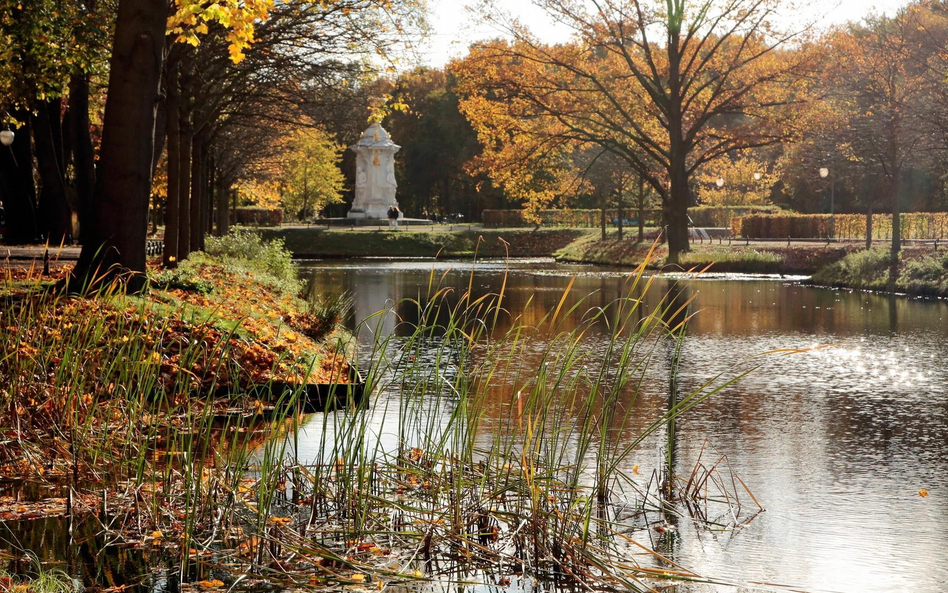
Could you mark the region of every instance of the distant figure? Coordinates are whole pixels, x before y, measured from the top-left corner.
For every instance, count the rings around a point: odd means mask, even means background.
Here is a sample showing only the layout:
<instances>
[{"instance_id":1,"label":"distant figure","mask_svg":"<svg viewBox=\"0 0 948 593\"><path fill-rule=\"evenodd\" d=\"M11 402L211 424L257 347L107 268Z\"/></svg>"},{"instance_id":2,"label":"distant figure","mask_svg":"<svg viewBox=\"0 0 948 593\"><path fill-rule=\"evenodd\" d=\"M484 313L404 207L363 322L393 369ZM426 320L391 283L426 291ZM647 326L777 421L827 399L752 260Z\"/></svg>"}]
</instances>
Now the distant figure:
<instances>
[{"instance_id":1,"label":"distant figure","mask_svg":"<svg viewBox=\"0 0 948 593\"><path fill-rule=\"evenodd\" d=\"M399 209L395 206L391 206L388 211L388 216L390 224L390 228L398 229L398 220L400 213Z\"/></svg>"}]
</instances>

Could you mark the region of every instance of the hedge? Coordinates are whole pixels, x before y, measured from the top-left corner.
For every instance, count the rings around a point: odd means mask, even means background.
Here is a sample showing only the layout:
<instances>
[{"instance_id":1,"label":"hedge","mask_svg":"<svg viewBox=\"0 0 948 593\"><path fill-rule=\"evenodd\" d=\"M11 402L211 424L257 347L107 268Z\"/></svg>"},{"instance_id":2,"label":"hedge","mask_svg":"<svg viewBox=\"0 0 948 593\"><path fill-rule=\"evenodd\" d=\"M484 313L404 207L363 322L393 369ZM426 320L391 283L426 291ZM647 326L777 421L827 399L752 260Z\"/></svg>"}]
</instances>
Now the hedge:
<instances>
[{"instance_id":1,"label":"hedge","mask_svg":"<svg viewBox=\"0 0 948 593\"><path fill-rule=\"evenodd\" d=\"M555 210L542 210L537 213L543 226L562 226L596 228L601 225L601 209L559 209ZM534 225L525 219L523 209L503 210L487 209L482 212L482 221L485 226L492 227L523 227ZM660 217L660 212L655 210L646 210L646 225L655 224ZM607 224L612 225L618 214L617 209L606 209ZM633 208L624 208L623 213L625 219L630 220L636 218L638 212Z\"/></svg>"},{"instance_id":2,"label":"hedge","mask_svg":"<svg viewBox=\"0 0 948 593\"><path fill-rule=\"evenodd\" d=\"M237 225L252 226L279 226L283 220L283 211L279 209L252 208L245 207L235 209L235 221Z\"/></svg>"},{"instance_id":3,"label":"hedge","mask_svg":"<svg viewBox=\"0 0 948 593\"><path fill-rule=\"evenodd\" d=\"M732 235L748 238L825 238L831 236L843 239L858 239L866 237L866 216L862 214L835 214L835 233L832 232L833 218L828 214L752 214L745 216L733 218L731 227ZM948 239L948 213L907 213L900 216L901 235L903 239ZM891 214L875 214L872 220L872 231L873 239L891 239L892 219Z\"/></svg>"},{"instance_id":4,"label":"hedge","mask_svg":"<svg viewBox=\"0 0 948 593\"><path fill-rule=\"evenodd\" d=\"M758 205L754 206L731 206L727 207L711 206L704 206L692 207L688 209L688 213L695 227L727 227L729 218L732 220L736 217L754 214L767 214L780 213L781 211L777 206L769 205L769 206ZM730 210L730 217L727 215Z\"/></svg>"}]
</instances>

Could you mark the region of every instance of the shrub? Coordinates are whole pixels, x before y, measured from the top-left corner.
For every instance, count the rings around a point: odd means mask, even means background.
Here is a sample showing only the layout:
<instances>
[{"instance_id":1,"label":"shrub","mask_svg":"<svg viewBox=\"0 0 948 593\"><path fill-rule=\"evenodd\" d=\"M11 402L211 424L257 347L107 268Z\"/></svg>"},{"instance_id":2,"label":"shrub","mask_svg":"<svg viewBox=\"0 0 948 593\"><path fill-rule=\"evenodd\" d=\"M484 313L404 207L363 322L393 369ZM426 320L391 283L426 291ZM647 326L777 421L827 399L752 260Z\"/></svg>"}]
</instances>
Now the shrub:
<instances>
[{"instance_id":1,"label":"shrub","mask_svg":"<svg viewBox=\"0 0 948 593\"><path fill-rule=\"evenodd\" d=\"M211 282L201 277L192 262L185 260L178 268L171 270L165 270L150 277L151 285L157 288L173 289L175 288L198 293L204 295L210 294L213 290L214 286Z\"/></svg>"},{"instance_id":2,"label":"shrub","mask_svg":"<svg viewBox=\"0 0 948 593\"><path fill-rule=\"evenodd\" d=\"M824 267L814 274L813 279L816 283L833 286L842 286L880 290L886 288L888 280L888 272L893 262L893 255L888 250L882 249L861 250L850 254L838 261Z\"/></svg>"},{"instance_id":3,"label":"shrub","mask_svg":"<svg viewBox=\"0 0 948 593\"><path fill-rule=\"evenodd\" d=\"M208 236L204 252L226 263L235 263L242 267L266 274L294 289L286 292L298 292L299 286L296 268L292 261L292 254L285 249L283 239L264 240L255 232L244 229L235 229L224 237L214 238Z\"/></svg>"}]
</instances>

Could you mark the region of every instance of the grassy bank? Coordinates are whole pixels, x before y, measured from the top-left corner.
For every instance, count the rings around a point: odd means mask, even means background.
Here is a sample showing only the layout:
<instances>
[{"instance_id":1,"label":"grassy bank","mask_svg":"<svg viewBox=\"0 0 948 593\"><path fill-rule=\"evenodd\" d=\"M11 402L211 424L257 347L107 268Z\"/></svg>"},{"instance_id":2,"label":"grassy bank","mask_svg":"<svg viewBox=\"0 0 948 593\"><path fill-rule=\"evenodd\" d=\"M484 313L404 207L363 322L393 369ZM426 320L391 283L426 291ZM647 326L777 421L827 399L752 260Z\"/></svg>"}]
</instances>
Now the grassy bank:
<instances>
[{"instance_id":1,"label":"grassy bank","mask_svg":"<svg viewBox=\"0 0 948 593\"><path fill-rule=\"evenodd\" d=\"M812 282L819 285L870 290L905 293L915 295L948 297L948 254L916 249L903 250L899 257L894 258L885 247L852 253L832 264L826 266L813 275Z\"/></svg>"},{"instance_id":2,"label":"grassy bank","mask_svg":"<svg viewBox=\"0 0 948 593\"><path fill-rule=\"evenodd\" d=\"M349 336L336 327L345 303L304 300L290 255L275 244L262 244L254 234L245 233L209 241L208 253L195 253L174 271L149 270L150 289L143 295L131 296L104 285L95 297L85 298L64 297L49 290L54 279L41 276L38 270L4 270L0 282L0 327L0 432L5 430L0 465L6 478L70 478L74 483L101 472L128 471L127 458L116 453L134 447L141 456L140 442L197 412L212 416L223 410L253 412L265 404L239 395L253 386L277 382L300 385L348 378L345 347ZM145 418L142 424L126 422L127 418ZM65 278L69 269L61 269L56 274Z\"/></svg>"},{"instance_id":3,"label":"grassy bank","mask_svg":"<svg viewBox=\"0 0 948 593\"><path fill-rule=\"evenodd\" d=\"M446 231L417 230L410 227L396 231L382 230L299 228L267 229L259 231L264 239L280 239L296 258L348 257L456 257L461 258L478 257L547 257L589 231L578 229L489 229Z\"/></svg>"},{"instance_id":4,"label":"grassy bank","mask_svg":"<svg viewBox=\"0 0 948 593\"><path fill-rule=\"evenodd\" d=\"M787 247L777 243L753 246L691 243L692 251L681 255L680 267L685 269L709 266L711 272L792 274L812 274L827 264L840 259L853 248L847 247L827 247L823 245L810 245ZM652 246L649 241L640 243L630 239L618 240L614 234L603 241L598 233L587 233L556 252L555 256L559 261L626 266L638 266L645 260ZM667 245L657 245L650 268L655 269L666 269Z\"/></svg>"}]
</instances>

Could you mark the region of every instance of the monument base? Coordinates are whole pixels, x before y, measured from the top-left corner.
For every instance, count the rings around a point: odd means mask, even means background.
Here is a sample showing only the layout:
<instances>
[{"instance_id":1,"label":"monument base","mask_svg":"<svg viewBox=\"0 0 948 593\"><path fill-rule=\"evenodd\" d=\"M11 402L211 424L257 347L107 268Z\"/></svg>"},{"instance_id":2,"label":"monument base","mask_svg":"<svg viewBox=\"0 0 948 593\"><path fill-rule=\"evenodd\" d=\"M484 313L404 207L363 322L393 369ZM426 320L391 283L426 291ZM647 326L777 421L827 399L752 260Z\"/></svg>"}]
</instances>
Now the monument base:
<instances>
[{"instance_id":1,"label":"monument base","mask_svg":"<svg viewBox=\"0 0 948 593\"><path fill-rule=\"evenodd\" d=\"M347 218L352 219L388 219L388 212L389 206L380 205L376 207L371 206L365 209L351 209L347 214ZM403 214L400 211L399 218L403 218Z\"/></svg>"}]
</instances>

